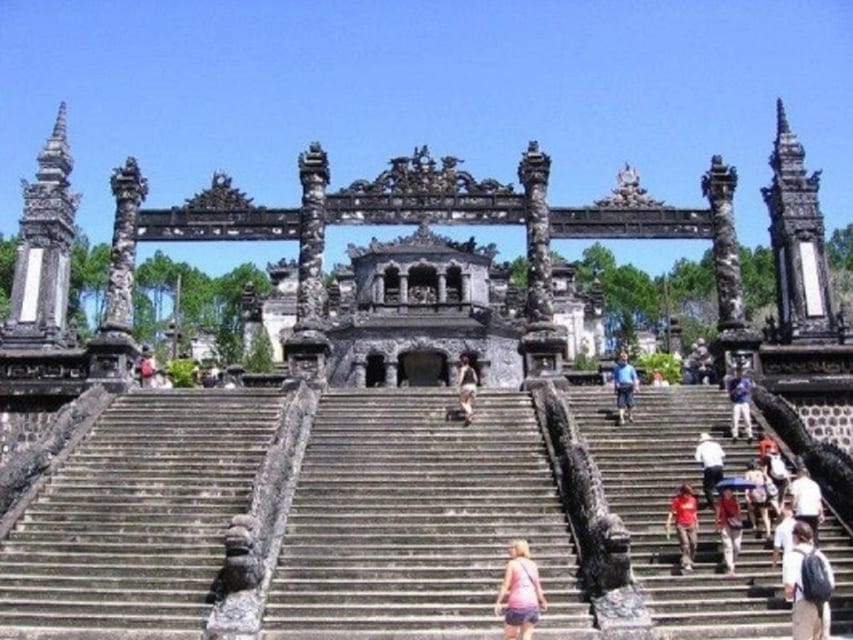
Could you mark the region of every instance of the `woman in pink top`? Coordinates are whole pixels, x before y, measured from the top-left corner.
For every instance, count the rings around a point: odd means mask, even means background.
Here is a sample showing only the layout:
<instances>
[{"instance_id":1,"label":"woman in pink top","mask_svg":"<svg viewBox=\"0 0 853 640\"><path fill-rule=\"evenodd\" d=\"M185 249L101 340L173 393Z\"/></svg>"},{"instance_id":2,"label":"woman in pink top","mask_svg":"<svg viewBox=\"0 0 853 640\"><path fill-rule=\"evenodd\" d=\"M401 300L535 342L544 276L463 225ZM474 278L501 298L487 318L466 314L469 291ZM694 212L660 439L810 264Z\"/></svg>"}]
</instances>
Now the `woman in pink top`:
<instances>
[{"instance_id":1,"label":"woman in pink top","mask_svg":"<svg viewBox=\"0 0 853 640\"><path fill-rule=\"evenodd\" d=\"M547 602L542 590L536 565L530 558L529 546L526 540L515 540L509 548L510 559L507 565L504 580L495 603L495 614L500 617L502 610L501 603L507 597L507 606L504 613L505 619L504 636L505 640L532 640L534 627L539 619L540 611L547 610Z\"/></svg>"}]
</instances>

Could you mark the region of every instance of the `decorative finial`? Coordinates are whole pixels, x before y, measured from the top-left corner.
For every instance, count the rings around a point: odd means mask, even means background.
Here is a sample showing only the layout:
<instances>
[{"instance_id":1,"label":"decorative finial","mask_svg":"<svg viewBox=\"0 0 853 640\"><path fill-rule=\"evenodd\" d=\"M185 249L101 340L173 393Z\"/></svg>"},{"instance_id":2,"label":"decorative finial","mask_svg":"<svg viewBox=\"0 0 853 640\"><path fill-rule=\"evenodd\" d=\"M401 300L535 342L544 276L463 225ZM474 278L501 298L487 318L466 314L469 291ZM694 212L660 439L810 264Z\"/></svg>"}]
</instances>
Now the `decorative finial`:
<instances>
[{"instance_id":1,"label":"decorative finial","mask_svg":"<svg viewBox=\"0 0 853 640\"><path fill-rule=\"evenodd\" d=\"M66 104L63 100L60 104L58 113L54 127L52 137L58 139L65 140L67 136Z\"/></svg>"},{"instance_id":2,"label":"decorative finial","mask_svg":"<svg viewBox=\"0 0 853 640\"><path fill-rule=\"evenodd\" d=\"M777 98L777 134L780 135L790 133L790 128L788 122L783 102L781 98Z\"/></svg>"}]
</instances>

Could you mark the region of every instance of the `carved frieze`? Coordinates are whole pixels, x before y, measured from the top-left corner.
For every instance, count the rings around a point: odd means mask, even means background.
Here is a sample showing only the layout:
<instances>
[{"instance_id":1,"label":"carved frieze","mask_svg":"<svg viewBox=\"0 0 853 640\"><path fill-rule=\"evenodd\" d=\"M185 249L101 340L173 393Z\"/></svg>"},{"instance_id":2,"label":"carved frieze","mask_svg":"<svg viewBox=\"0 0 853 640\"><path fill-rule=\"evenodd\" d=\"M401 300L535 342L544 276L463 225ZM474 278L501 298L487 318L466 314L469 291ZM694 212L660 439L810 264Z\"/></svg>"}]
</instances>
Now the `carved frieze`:
<instances>
[{"instance_id":1,"label":"carved frieze","mask_svg":"<svg viewBox=\"0 0 853 640\"><path fill-rule=\"evenodd\" d=\"M441 157L441 168L431 155L427 146L415 147L412 157L403 156L394 158L390 161L391 168L383 172L372 181L364 180L355 181L347 188L340 190L339 195L400 195L423 194L463 194L476 195L513 193L513 186L503 184L493 179L478 181L469 173L457 167L463 160L452 156Z\"/></svg>"},{"instance_id":2,"label":"carved frieze","mask_svg":"<svg viewBox=\"0 0 853 640\"><path fill-rule=\"evenodd\" d=\"M232 186L232 178L222 172L214 172L211 183L211 187L186 200L185 209L193 211L243 211L257 208L252 204L253 199L247 197L245 193Z\"/></svg>"}]
</instances>

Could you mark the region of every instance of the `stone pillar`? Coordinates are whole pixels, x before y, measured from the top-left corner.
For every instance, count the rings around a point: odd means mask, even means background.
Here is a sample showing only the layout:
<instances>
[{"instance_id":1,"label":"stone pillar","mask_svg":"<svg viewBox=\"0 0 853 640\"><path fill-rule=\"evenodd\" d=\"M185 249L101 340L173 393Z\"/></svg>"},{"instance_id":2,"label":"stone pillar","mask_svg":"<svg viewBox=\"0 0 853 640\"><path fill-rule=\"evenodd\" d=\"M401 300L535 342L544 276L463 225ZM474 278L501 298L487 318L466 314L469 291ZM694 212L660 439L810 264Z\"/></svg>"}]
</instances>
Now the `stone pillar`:
<instances>
[{"instance_id":1,"label":"stone pillar","mask_svg":"<svg viewBox=\"0 0 853 640\"><path fill-rule=\"evenodd\" d=\"M70 285L71 247L75 236L74 219L81 196L71 193L68 178L74 164L67 143L66 106L62 103L51 135L38 157L39 170L34 185L23 181L24 212L20 227L9 317L0 331L0 341L5 349L52 349L76 346L76 331L68 332L67 311Z\"/></svg>"},{"instance_id":2,"label":"stone pillar","mask_svg":"<svg viewBox=\"0 0 853 640\"><path fill-rule=\"evenodd\" d=\"M761 335L748 327L745 320L743 286L739 257L739 249L734 225L733 198L737 182L736 168L724 164L721 156L715 154L712 158L710 170L702 177L703 195L708 198L711 206L714 229L713 248L718 299L718 327L720 331L718 339L710 348L715 358L717 373L720 380L738 363L753 368L755 354L761 342Z\"/></svg>"},{"instance_id":3,"label":"stone pillar","mask_svg":"<svg viewBox=\"0 0 853 640\"><path fill-rule=\"evenodd\" d=\"M525 359L526 377L555 376L561 375L567 347L567 336L565 327L554 324L551 256L550 247L550 212L547 200L547 191L550 168L550 156L541 152L536 141L531 141L519 165L518 176L525 189L527 217L527 254L528 262L527 327L519 348Z\"/></svg>"},{"instance_id":4,"label":"stone pillar","mask_svg":"<svg viewBox=\"0 0 853 640\"><path fill-rule=\"evenodd\" d=\"M734 222L732 201L737 183L737 173L735 168L724 164L721 156L715 155L712 159L710 170L703 176L702 183L703 195L709 199L712 211L714 231L713 248L718 299L718 326L719 330L742 328L746 326L744 312L743 289L738 246Z\"/></svg>"},{"instance_id":5,"label":"stone pillar","mask_svg":"<svg viewBox=\"0 0 853 640\"><path fill-rule=\"evenodd\" d=\"M139 348L132 336L133 320L133 290L136 244L135 237L139 206L148 193L147 181L142 175L135 158L129 157L123 167L115 169L111 178L111 188L116 201L116 210L106 304L106 314L96 336L87 347L90 359L90 384L100 383L112 390L123 390L133 384L136 361L139 354Z\"/></svg>"},{"instance_id":6,"label":"stone pillar","mask_svg":"<svg viewBox=\"0 0 853 640\"><path fill-rule=\"evenodd\" d=\"M463 273L461 283L461 301L464 303L470 303L472 298L471 291L471 277L470 273Z\"/></svg>"},{"instance_id":7,"label":"stone pillar","mask_svg":"<svg viewBox=\"0 0 853 640\"><path fill-rule=\"evenodd\" d=\"M437 287L438 289L437 294L439 303L445 303L447 300L446 277L446 273L442 272L437 274Z\"/></svg>"},{"instance_id":8,"label":"stone pillar","mask_svg":"<svg viewBox=\"0 0 853 640\"><path fill-rule=\"evenodd\" d=\"M353 383L356 388L366 388L366 361L360 358L353 362Z\"/></svg>"},{"instance_id":9,"label":"stone pillar","mask_svg":"<svg viewBox=\"0 0 853 640\"><path fill-rule=\"evenodd\" d=\"M385 383L386 387L391 388L397 388L398 366L396 362L385 361Z\"/></svg>"},{"instance_id":10,"label":"stone pillar","mask_svg":"<svg viewBox=\"0 0 853 640\"><path fill-rule=\"evenodd\" d=\"M384 304L385 288L385 281L383 273L377 273L375 276L375 293L374 302L377 304Z\"/></svg>"},{"instance_id":11,"label":"stone pillar","mask_svg":"<svg viewBox=\"0 0 853 640\"><path fill-rule=\"evenodd\" d=\"M404 305L408 303L408 274L400 273L399 279L400 285L400 293L399 295L401 304Z\"/></svg>"},{"instance_id":12,"label":"stone pillar","mask_svg":"<svg viewBox=\"0 0 853 640\"><path fill-rule=\"evenodd\" d=\"M519 178L525 189L527 212L526 228L527 232L528 283L527 306L527 317L531 323L553 323L552 265L550 247L550 213L547 201L547 191L550 169L550 156L540 152L537 141L531 141L518 170Z\"/></svg>"},{"instance_id":13,"label":"stone pillar","mask_svg":"<svg viewBox=\"0 0 853 640\"><path fill-rule=\"evenodd\" d=\"M284 355L292 376L306 379L321 385L325 384L326 370L326 359L332 348L324 332L325 324L323 313L326 294L322 278L322 262L324 249L326 188L330 178L327 156L318 142L312 142L308 151L299 155L300 180L303 188L302 206L300 214L300 236L299 281L297 293L297 318L293 333L285 342Z\"/></svg>"},{"instance_id":14,"label":"stone pillar","mask_svg":"<svg viewBox=\"0 0 853 640\"><path fill-rule=\"evenodd\" d=\"M808 176L804 166L805 150L795 134L790 129L782 100L777 100L777 135L770 163L774 173L772 185L761 190L771 218L770 232L777 278L777 299L780 332L783 342L832 343L838 340L838 317L833 314L830 279L825 254L825 236L824 223L818 200L820 171Z\"/></svg>"},{"instance_id":15,"label":"stone pillar","mask_svg":"<svg viewBox=\"0 0 853 640\"><path fill-rule=\"evenodd\" d=\"M478 360L479 378L479 383L481 387L488 387L490 383L490 376L491 362L488 360Z\"/></svg>"}]
</instances>

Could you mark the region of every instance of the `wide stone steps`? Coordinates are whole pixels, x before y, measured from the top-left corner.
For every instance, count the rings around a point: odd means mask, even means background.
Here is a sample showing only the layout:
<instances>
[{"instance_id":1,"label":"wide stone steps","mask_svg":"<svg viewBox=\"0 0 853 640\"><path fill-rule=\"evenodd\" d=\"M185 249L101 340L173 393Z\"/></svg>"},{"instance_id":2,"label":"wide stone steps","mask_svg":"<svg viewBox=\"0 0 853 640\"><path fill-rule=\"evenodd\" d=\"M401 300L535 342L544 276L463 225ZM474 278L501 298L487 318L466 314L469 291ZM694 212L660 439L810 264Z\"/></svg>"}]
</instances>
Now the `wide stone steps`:
<instances>
[{"instance_id":1,"label":"wide stone steps","mask_svg":"<svg viewBox=\"0 0 853 640\"><path fill-rule=\"evenodd\" d=\"M719 439L726 453L726 475L743 475L748 462L758 457L757 443L748 444L744 436L736 443L729 441L731 410L727 394L711 387L674 387L667 389L642 389L636 397L635 422L617 426L614 394L608 389L569 390L570 408L600 470L611 510L620 515L632 536L631 558L633 570L659 633L666 639L703 638L790 638L790 610L781 595L781 567L773 568L768 544L749 527L743 531L743 549L736 564L737 576L723 576L721 546L711 510L700 510L699 550L693 572L682 574L676 533L667 541L664 526L672 497L685 480L701 495L701 466L693 460L699 432L708 431ZM821 526L822 549L832 561L838 583L833 609L843 611L853 606L850 593L853 582L853 549L850 537L831 515ZM834 617L844 625L844 614Z\"/></svg>"},{"instance_id":2,"label":"wide stone steps","mask_svg":"<svg viewBox=\"0 0 853 640\"><path fill-rule=\"evenodd\" d=\"M221 536L231 517L247 508L254 476L277 426L283 398L279 393L207 390L202 392L165 391L134 393L116 399L24 513L0 547L0 638L94 637L124 637L134 629L148 638L199 637L210 608L210 593L225 557Z\"/></svg>"},{"instance_id":3,"label":"wide stone steps","mask_svg":"<svg viewBox=\"0 0 853 640\"><path fill-rule=\"evenodd\" d=\"M506 565L506 544L515 537L529 537L551 606L537 630L537 637L597 638L584 593L578 588L576 559L528 394L485 391L477 397L475 422L467 427L446 417L448 408L456 409L457 398L453 389L404 391L329 392L322 397L308 445L264 619L264 637L347 638L492 638L499 626L491 609Z\"/></svg>"}]
</instances>

